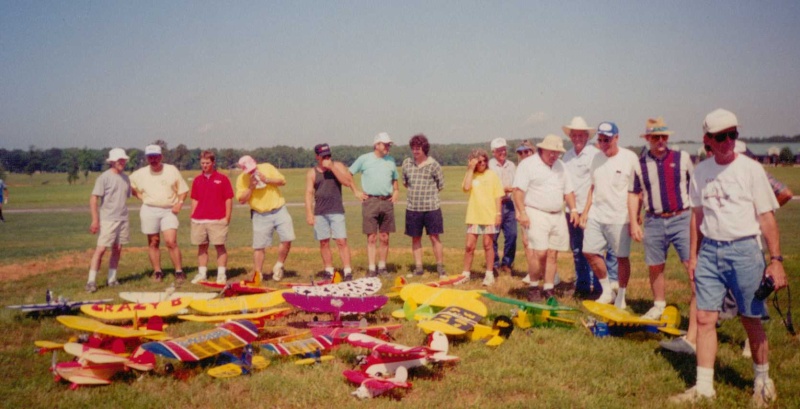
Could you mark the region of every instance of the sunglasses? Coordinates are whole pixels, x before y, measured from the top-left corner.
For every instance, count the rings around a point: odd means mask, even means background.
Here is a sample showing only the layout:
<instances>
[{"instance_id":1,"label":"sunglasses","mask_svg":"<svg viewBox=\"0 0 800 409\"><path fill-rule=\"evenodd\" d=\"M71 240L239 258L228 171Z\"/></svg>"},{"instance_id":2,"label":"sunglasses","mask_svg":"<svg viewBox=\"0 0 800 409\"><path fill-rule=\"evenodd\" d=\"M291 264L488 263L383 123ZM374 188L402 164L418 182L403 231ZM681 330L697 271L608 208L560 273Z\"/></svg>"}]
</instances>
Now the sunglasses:
<instances>
[{"instance_id":1,"label":"sunglasses","mask_svg":"<svg viewBox=\"0 0 800 409\"><path fill-rule=\"evenodd\" d=\"M723 142L727 139L733 140L735 141L738 137L738 131L733 130L735 131L723 132L725 133L719 133L715 134L707 133L706 136L713 139L717 142L719 143Z\"/></svg>"},{"instance_id":2,"label":"sunglasses","mask_svg":"<svg viewBox=\"0 0 800 409\"><path fill-rule=\"evenodd\" d=\"M669 136L670 135L658 134L652 134L648 136L651 139L649 140L655 141L664 140L664 141L668 140Z\"/></svg>"},{"instance_id":3,"label":"sunglasses","mask_svg":"<svg viewBox=\"0 0 800 409\"><path fill-rule=\"evenodd\" d=\"M598 137L598 143L610 143L613 138L614 137L602 138L603 137Z\"/></svg>"}]
</instances>

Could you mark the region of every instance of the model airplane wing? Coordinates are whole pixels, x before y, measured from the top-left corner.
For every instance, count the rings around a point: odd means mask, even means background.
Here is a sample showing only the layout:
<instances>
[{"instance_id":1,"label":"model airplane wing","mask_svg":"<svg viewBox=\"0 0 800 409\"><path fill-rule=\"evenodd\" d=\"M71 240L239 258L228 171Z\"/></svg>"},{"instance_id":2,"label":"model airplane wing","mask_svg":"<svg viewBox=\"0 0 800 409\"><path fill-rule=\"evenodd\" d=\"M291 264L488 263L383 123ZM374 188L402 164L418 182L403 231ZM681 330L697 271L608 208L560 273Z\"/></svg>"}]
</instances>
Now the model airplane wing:
<instances>
[{"instance_id":1,"label":"model airplane wing","mask_svg":"<svg viewBox=\"0 0 800 409\"><path fill-rule=\"evenodd\" d=\"M262 344L262 348L273 353L281 355L297 355L311 353L317 351L330 349L333 345L333 340L330 336L324 335L284 342L268 343Z\"/></svg>"},{"instance_id":2,"label":"model airplane wing","mask_svg":"<svg viewBox=\"0 0 800 409\"><path fill-rule=\"evenodd\" d=\"M220 353L242 347L256 340L258 333L256 326L248 321L241 320L227 322L213 329L208 330L167 341L144 343L141 348L162 356L183 361L195 361L216 355Z\"/></svg>"},{"instance_id":3,"label":"model airplane wing","mask_svg":"<svg viewBox=\"0 0 800 409\"><path fill-rule=\"evenodd\" d=\"M69 328L87 332L100 334L118 338L136 338L141 337L153 339L163 339L166 335L163 331L159 331L147 329L135 329L127 328L106 324L96 320L84 317L67 315L55 317L59 322Z\"/></svg>"}]
</instances>

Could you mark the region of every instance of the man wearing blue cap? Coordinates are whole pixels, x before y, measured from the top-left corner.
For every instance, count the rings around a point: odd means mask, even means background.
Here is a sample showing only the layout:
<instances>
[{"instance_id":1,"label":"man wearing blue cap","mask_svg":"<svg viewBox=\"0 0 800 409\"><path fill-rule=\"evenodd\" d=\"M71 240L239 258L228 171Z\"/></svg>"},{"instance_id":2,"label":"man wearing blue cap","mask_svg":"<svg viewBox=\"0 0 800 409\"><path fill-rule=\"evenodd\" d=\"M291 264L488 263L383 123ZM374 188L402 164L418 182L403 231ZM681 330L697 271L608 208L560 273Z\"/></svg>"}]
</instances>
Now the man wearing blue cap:
<instances>
[{"instance_id":1,"label":"man wearing blue cap","mask_svg":"<svg viewBox=\"0 0 800 409\"><path fill-rule=\"evenodd\" d=\"M612 122L602 122L597 129L597 142L602 153L594 156L591 166L591 183L584 211L581 215L580 224L585 230L583 252L592 269L599 279L602 289L602 293L596 302L607 304L614 302L617 307L622 309L626 308L625 293L630 274L629 254L631 241L628 204L636 198L632 192L633 180L638 162L638 156L629 150L618 146L619 136L618 127ZM608 247L612 248L618 260L619 282L619 290L615 298L608 276L603 253Z\"/></svg>"}]
</instances>

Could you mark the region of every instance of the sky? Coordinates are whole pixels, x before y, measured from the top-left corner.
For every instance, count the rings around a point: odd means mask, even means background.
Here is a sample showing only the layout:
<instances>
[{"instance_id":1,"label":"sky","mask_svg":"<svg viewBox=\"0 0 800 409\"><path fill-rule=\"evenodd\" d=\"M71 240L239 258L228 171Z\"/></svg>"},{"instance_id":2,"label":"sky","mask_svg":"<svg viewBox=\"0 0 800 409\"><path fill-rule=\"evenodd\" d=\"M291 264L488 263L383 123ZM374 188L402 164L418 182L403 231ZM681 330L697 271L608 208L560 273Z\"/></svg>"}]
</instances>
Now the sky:
<instances>
[{"instance_id":1,"label":"sky","mask_svg":"<svg viewBox=\"0 0 800 409\"><path fill-rule=\"evenodd\" d=\"M501 137L509 139L540 138L552 133L562 136L561 126L581 115L593 126L606 119L618 123L622 145L640 145L647 118L661 116L674 133L672 140L699 140L704 115L721 106L737 114L742 136L800 135L800 1L445 1L177 1L79 1L0 0L0 148L138 147L163 138L171 148L182 143L191 148L252 148L282 145L310 148L323 141L334 145L370 145L375 134L387 131L397 143L406 144L412 135L423 132L432 143L475 143Z\"/></svg>"}]
</instances>

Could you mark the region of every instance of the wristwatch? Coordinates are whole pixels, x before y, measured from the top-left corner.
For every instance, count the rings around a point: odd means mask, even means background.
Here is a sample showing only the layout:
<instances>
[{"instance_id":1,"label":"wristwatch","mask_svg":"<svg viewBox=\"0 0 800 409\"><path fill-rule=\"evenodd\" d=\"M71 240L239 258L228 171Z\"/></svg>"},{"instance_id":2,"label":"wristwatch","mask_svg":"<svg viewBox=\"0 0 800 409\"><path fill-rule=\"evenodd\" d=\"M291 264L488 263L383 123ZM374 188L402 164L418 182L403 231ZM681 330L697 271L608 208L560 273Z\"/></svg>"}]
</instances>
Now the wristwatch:
<instances>
[{"instance_id":1,"label":"wristwatch","mask_svg":"<svg viewBox=\"0 0 800 409\"><path fill-rule=\"evenodd\" d=\"M770 260L773 261L777 261L782 263L783 261L783 257L780 255L776 256L771 256Z\"/></svg>"}]
</instances>

